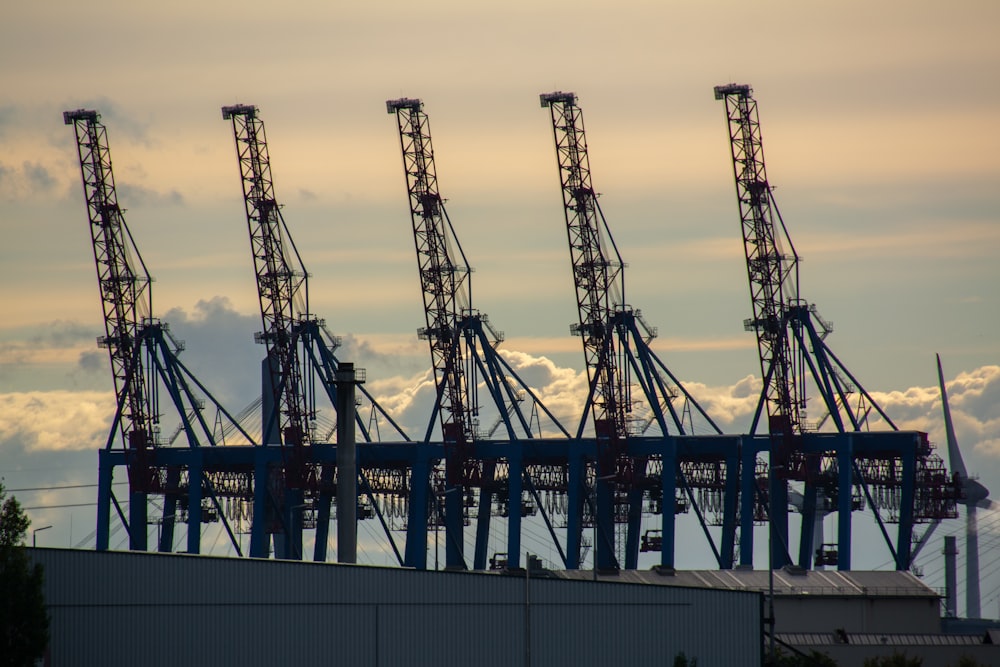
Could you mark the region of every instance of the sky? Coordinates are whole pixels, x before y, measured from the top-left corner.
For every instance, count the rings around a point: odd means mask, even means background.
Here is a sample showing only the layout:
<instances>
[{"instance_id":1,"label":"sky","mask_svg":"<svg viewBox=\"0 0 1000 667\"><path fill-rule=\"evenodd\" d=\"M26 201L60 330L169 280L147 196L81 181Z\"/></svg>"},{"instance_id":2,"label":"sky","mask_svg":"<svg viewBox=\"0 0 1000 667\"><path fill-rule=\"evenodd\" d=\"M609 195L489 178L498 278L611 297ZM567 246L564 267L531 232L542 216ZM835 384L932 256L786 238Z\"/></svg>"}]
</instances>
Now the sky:
<instances>
[{"instance_id":1,"label":"sky","mask_svg":"<svg viewBox=\"0 0 1000 667\"><path fill-rule=\"evenodd\" d=\"M73 134L60 115L66 109L97 108L108 129L120 204L152 275L155 313L188 345L183 357L225 405L236 411L253 399L261 350L251 338L260 325L231 128L220 116L224 104L256 104L266 122L275 189L310 274L312 308L345 343L338 355L368 369L369 387L413 433L427 421L429 356L414 332L424 324L395 121L384 112L386 98L420 97L431 120L440 189L475 274L475 303L507 337L503 349L561 415L579 414L584 383L582 350L567 330L576 317L551 129L539 92L575 91L585 115L594 184L627 267L628 298L660 332L653 349L729 432L746 430L760 372L753 337L741 327L750 310L723 105L712 97L714 84L751 83L759 106L769 178L802 262L801 292L835 328L828 343L902 428L924 429L939 446L944 443L933 354L941 353L966 466L1000 494L1000 144L997 134L1000 6L991 1L794 3L521 1L498 4L429 0L423 3L213 2L133 3L105 0L83 4L58 1L6 6L0 29L0 212L0 304L0 477L18 494L36 526L53 525L38 542L62 546L79 543L94 529L94 507L52 507L94 502L95 488L51 489L93 483L114 405L108 359L95 343L103 328ZM984 604L1000 615L1000 561L984 555ZM943 586L939 541L926 549L927 583ZM865 568L888 565L888 554L859 547L854 561ZM984 553L1000 539L1000 526L981 514ZM711 567L701 551L679 555L681 567ZM961 522L950 522L936 536L961 533Z\"/></svg>"}]
</instances>

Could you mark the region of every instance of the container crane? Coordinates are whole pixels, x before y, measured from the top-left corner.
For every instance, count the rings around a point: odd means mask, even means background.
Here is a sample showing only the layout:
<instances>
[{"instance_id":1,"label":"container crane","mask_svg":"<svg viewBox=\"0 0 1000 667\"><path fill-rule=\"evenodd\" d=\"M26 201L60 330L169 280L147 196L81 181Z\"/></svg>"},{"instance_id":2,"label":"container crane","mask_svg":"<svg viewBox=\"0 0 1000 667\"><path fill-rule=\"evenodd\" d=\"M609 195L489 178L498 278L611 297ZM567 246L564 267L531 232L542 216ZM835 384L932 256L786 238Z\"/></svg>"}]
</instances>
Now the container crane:
<instances>
[{"instance_id":1,"label":"container crane","mask_svg":"<svg viewBox=\"0 0 1000 667\"><path fill-rule=\"evenodd\" d=\"M215 428L204 417L204 401L207 397L228 429L238 431L249 444L254 440L185 367L178 356L182 346L170 336L168 325L153 318L151 278L127 225L116 192L106 128L96 110L81 109L63 112L63 123L74 127L106 332L97 342L109 352L117 402L113 425L100 460L97 539L97 550L106 550L109 546L111 504L128 530L130 550L147 550L148 495L163 495L164 501L159 544L160 551L172 551L177 504L186 509L188 526L187 551L199 553L202 521L222 520L237 553L241 547L220 507L217 478L203 475L200 458L192 457L185 465L166 465L159 453L170 445L159 440L162 415L159 397L165 390L180 422L175 433L185 435L190 449L216 445ZM128 470L130 495L127 521L112 490L112 474L115 460L123 460Z\"/></svg>"},{"instance_id":2,"label":"container crane","mask_svg":"<svg viewBox=\"0 0 1000 667\"><path fill-rule=\"evenodd\" d=\"M789 481L803 484L798 565L810 568L814 554L813 536L819 492L838 503L838 568L850 569L851 511L870 504L899 569L907 569L912 561L911 540L914 522L935 522L953 514L956 490L923 432L902 433L824 341L833 329L799 293L799 258L779 211L766 173L757 104L748 85L729 84L714 87L715 99L724 100L753 312L753 317L744 322L745 328L756 333L763 386L750 431L756 433L763 413L767 414L769 469L766 501L772 533L771 562L776 568L790 563L788 523ZM752 534L746 527L753 514L750 508L755 491L744 484L740 556L745 564L752 559ZM870 442L863 445L859 437L819 440L814 436L827 421L838 434L860 434L879 418L893 432L869 434ZM879 509L891 510L890 520L899 520L899 532L894 548ZM807 401L817 398L825 415L815 423L807 422Z\"/></svg>"},{"instance_id":3,"label":"container crane","mask_svg":"<svg viewBox=\"0 0 1000 667\"><path fill-rule=\"evenodd\" d=\"M397 119L426 324L417 334L429 343L438 397L424 439L429 442L435 422L439 419L444 448L443 488L435 490L435 506L443 495L446 536L446 565L450 568L465 568L463 526L472 488L480 488L474 569L485 569L493 490L506 485L508 523L507 568L519 563L522 492L539 493L522 459L508 446L504 462L476 455L476 442L491 438L493 433L480 431L481 407L478 386L484 383L497 418L493 431L502 426L511 444L535 437L531 428L540 409L563 435L569 435L496 351L504 336L490 325L488 317L473 308L470 268L439 191L428 117L420 99L404 98L386 101L386 111ZM520 403L530 395L532 410L526 414ZM410 526L419 525L423 517L411 515ZM426 506L415 498L410 509ZM555 544L559 543L546 516ZM407 547L417 535L410 533ZM505 481L502 468L507 468Z\"/></svg>"},{"instance_id":4,"label":"container crane","mask_svg":"<svg viewBox=\"0 0 1000 667\"><path fill-rule=\"evenodd\" d=\"M314 560L325 560L333 491L352 481L348 478L335 479L335 466L319 463L312 450L317 441L314 425L317 415L317 377L321 391L337 406L337 376L342 364L333 353L341 341L326 330L325 322L309 312L308 276L275 196L265 130L257 106L240 104L221 108L223 120L231 120L239 165L263 328L255 339L266 346L262 390L265 444L281 446L281 467L258 471L255 514L278 511L268 530L284 532L284 540L276 541L276 553L286 558L302 558L302 530L308 524L316 525ZM365 490L392 546L399 552L374 497L374 493L405 494L396 470L372 469L369 476L362 470L360 488ZM405 441L410 439L362 386L359 390L370 406L370 415L389 424L393 433ZM255 522L251 543L251 556L266 557L269 549L265 521ZM353 417L366 442L372 441L372 434L360 411ZM267 488L284 488L275 497L267 497ZM382 490L371 481L388 480L390 485ZM365 381L362 369L354 370L358 383Z\"/></svg>"},{"instance_id":5,"label":"container crane","mask_svg":"<svg viewBox=\"0 0 1000 667\"><path fill-rule=\"evenodd\" d=\"M721 434L717 426L648 346L657 332L643 321L640 311L627 304L622 260L599 203L592 181L582 112L574 93L559 91L540 95L541 106L550 110L579 317L570 332L581 337L590 387L586 408L577 433L581 436L590 414L597 443L595 466L588 474L587 485L596 488L592 504L597 536L597 569L617 570L614 523L626 523L625 568L635 568L639 548L643 496L651 491L660 494L668 515L674 507L675 476L688 500L695 508L704 526L690 483L702 473L711 488L725 488L725 466L707 456L709 461L690 460L667 466L657 457L628 455L628 440L655 424L661 434L691 435L693 414L698 416L707 432ZM721 567L730 561L735 533L735 505L731 506L725 526L722 553L712 544ZM673 521L663 520L662 535L657 535L664 559L673 557ZM644 421L635 411L637 399L646 401L649 412ZM731 479L735 479L735 466L730 466ZM640 387L635 399L633 385ZM660 476L651 474L659 467Z\"/></svg>"}]
</instances>

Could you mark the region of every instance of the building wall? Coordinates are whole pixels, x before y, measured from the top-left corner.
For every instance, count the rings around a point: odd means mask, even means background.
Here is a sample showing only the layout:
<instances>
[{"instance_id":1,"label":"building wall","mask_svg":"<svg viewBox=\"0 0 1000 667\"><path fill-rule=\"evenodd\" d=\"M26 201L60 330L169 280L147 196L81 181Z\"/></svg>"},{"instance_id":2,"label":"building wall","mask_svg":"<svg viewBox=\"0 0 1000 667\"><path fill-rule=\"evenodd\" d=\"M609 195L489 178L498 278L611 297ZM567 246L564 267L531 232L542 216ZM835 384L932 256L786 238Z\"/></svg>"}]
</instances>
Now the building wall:
<instances>
[{"instance_id":1,"label":"building wall","mask_svg":"<svg viewBox=\"0 0 1000 667\"><path fill-rule=\"evenodd\" d=\"M937 598L899 597L838 597L801 595L794 597L776 597L775 602L775 615L777 633L820 632L832 632L838 629L856 633L886 633L931 634L941 632L940 607Z\"/></svg>"},{"instance_id":2,"label":"building wall","mask_svg":"<svg viewBox=\"0 0 1000 667\"><path fill-rule=\"evenodd\" d=\"M478 666L545 665L664 665L682 651L701 665L761 665L762 597L759 593L491 575L479 573L428 572L391 568L141 553L30 549L31 556L45 566L46 598L52 621L51 665L301 664Z\"/></svg>"}]
</instances>

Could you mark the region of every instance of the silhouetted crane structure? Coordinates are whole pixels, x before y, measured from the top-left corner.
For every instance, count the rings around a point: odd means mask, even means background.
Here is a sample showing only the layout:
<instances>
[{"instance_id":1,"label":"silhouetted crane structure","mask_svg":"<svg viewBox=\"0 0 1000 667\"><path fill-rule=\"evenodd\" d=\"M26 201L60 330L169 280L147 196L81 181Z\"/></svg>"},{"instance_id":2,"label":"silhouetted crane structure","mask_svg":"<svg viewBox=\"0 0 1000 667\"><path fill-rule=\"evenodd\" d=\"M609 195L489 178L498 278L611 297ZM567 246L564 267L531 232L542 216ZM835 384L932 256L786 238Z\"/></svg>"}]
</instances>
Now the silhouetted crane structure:
<instances>
[{"instance_id":1,"label":"silhouetted crane structure","mask_svg":"<svg viewBox=\"0 0 1000 667\"><path fill-rule=\"evenodd\" d=\"M439 192L428 117L419 99L404 98L386 101L387 113L396 115L423 298L426 325L417 334L428 341L433 365L437 397L424 441L431 439L435 421L439 418L445 456L443 475L435 471L433 488L435 509L443 496L447 568L465 568L463 527L474 504L472 489L479 488L474 568L485 568L493 494L497 491L505 503L508 520L507 567L515 567L519 561L522 494L526 491L537 497L538 489L527 472L517 442L536 438L531 426L538 424L540 438L539 409L565 437L569 435L496 350L504 337L490 325L488 317L473 308L470 267ZM501 425L508 441L502 461L476 455L476 442L490 440ZM481 431L480 381L498 421L489 431ZM427 505L415 497L411 505L410 526L422 523L426 519L414 513ZM559 544L548 516L544 516L554 541ZM530 411L521 408L526 395L530 397ZM408 553L410 541L420 537L412 532L408 536ZM425 551L416 544L414 553Z\"/></svg>"},{"instance_id":2,"label":"silhouetted crane structure","mask_svg":"<svg viewBox=\"0 0 1000 667\"><path fill-rule=\"evenodd\" d=\"M341 341L327 332L324 321L309 313L308 276L275 196L264 124L253 104L222 107L223 118L232 122L256 277L263 331L255 337L268 348L263 373L264 445L280 445L282 466L269 468L266 486L258 483L258 488L284 489L269 500L261 492L255 499L257 512L278 509L278 522L271 521L271 531L284 533L284 541L276 541L276 552L283 557L302 558L302 527L312 525L316 528L314 560L325 560L332 497L337 488L334 464L322 463L312 450L317 441L314 425L317 414L317 381L333 406L337 406L337 373L344 370L333 352ZM398 462L386 469L375 467L373 476L388 483L374 490L367 475L362 474L361 484L378 515L390 543L394 541L372 494L404 495L406 489ZM401 440L409 440L403 431L363 388L375 424L384 420ZM251 555L266 557L268 548L263 522L255 522L251 540ZM355 418L366 442L373 438L360 413ZM356 380L363 383L365 374L355 371Z\"/></svg>"},{"instance_id":3,"label":"silhouetted crane structure","mask_svg":"<svg viewBox=\"0 0 1000 667\"><path fill-rule=\"evenodd\" d=\"M768 439L757 448L769 451L769 471L766 495L771 531L771 563L778 568L790 562L788 538L789 482L802 483L802 520L798 565L809 568L813 558L813 529L819 495L837 505L839 546L836 563L840 569L850 569L852 511L870 505L898 569L908 569L913 559L911 544L914 522L936 522L955 515L956 489L923 432L899 432L893 422L824 341L833 328L799 294L798 257L774 199L773 188L766 175L757 105L749 85L731 84L714 87L715 97L725 104L753 313L744 323L747 330L756 332L763 385L750 433L756 433L762 415L766 410ZM749 530L754 493L761 493L744 474L740 560L752 562L752 534ZM811 397L818 398L824 416L816 423L807 422L807 405ZM895 546L885 527L882 511L889 511L888 520L900 523ZM880 419L891 431L870 433L870 422ZM836 435L818 433L828 421Z\"/></svg>"},{"instance_id":4,"label":"silhouetted crane structure","mask_svg":"<svg viewBox=\"0 0 1000 667\"><path fill-rule=\"evenodd\" d=\"M216 409L216 419L226 423L227 430L237 430L249 444L254 440L189 371L177 356L183 347L170 336L168 325L153 318L151 280L117 199L106 127L95 110L80 109L63 113L64 124L74 126L103 311L106 335L97 344L108 349L114 380L117 408L105 448L100 452L97 549L109 548L111 504L129 533L129 549L147 550L149 496L163 496L159 551L172 551L178 504L187 522L187 551L199 553L202 522L221 519L238 554L241 546L222 510L219 497L225 497L226 472L215 470L204 474L199 448L217 445L216 421L207 422L204 413L206 398ZM127 465L130 496L127 520L112 490L113 467ZM170 441L161 440L161 392L166 392L180 424ZM170 459L172 440L183 432L192 456Z\"/></svg>"},{"instance_id":5,"label":"silhouetted crane structure","mask_svg":"<svg viewBox=\"0 0 1000 667\"><path fill-rule=\"evenodd\" d=\"M956 501L973 511L986 494L963 470L950 477L922 432L900 431L825 343L831 328L799 294L798 261L765 172L757 108L749 85L716 86L715 96L725 102L753 311L745 326L756 333L763 386L749 434L725 436L650 347L656 332L626 300L624 267L592 183L582 112L573 93L555 92L539 96L551 115L578 315L570 330L582 339L589 389L575 434L566 430L497 350L503 337L473 305L470 268L440 195L427 115L419 99L387 100L386 108L397 120L425 317L418 334L429 343L437 397L422 440L412 441L363 387L364 375L334 356L340 342L309 309L307 275L274 192L264 127L256 107L238 104L221 109L233 128L263 327L256 339L266 346L260 402L233 418L178 359L180 347L152 314L150 279L117 203L106 131L96 111L66 111L64 121L75 129L106 327L99 343L109 350L118 404L113 426L99 460L97 549L109 549L112 505L128 532L130 549L147 549L150 496L163 498L159 550L173 550L176 516L187 522L187 551L200 553L203 522L221 520L237 555L243 555L239 533L249 533L249 556L282 558L302 558L304 530L314 529L314 559L325 561L334 493L338 509L338 558L352 562L358 518L377 518L399 565L427 568L428 529L445 526L446 568L466 569L465 526L476 520L473 569L518 567L524 517L539 513L566 569L577 569L585 557L584 527L594 528L595 571L637 568L640 551L658 552L661 568L674 567L676 515L693 509L720 569L742 565L753 566L754 525L770 522L772 566L789 565L789 499L803 515L797 564L812 567L814 520L833 509L839 514L836 549L821 548L816 562L851 568L851 513L870 506L898 569L908 568L940 519L957 516ZM114 468L128 469L130 494L128 518L111 490ZM489 557L492 516L506 517L506 550ZM169 397L177 423L172 437L160 438L162 392ZM318 427L329 415L319 399L326 395L336 416L336 443ZM262 417L260 445L240 423L259 407ZM806 418L809 401L817 399L825 416L813 423ZM394 519L405 521L405 550L396 545ZM930 524L915 546L912 539L916 523ZM204 417L205 400L217 410L211 425ZM643 518L659 515L659 522L644 532ZM899 522L895 541L885 525ZM170 446L183 434L188 446ZM722 527L718 542L710 528Z\"/></svg>"},{"instance_id":6,"label":"silhouetted crane structure","mask_svg":"<svg viewBox=\"0 0 1000 667\"><path fill-rule=\"evenodd\" d=\"M655 426L661 435L692 435L694 415L709 434L722 432L648 345L656 333L626 301L623 262L600 206L592 181L582 112L574 93L556 92L540 95L541 106L550 110L558 164L579 320L570 330L582 339L590 390L578 433L581 437L590 415L597 444L596 466L589 481L595 486L598 569L617 569L614 523L626 523L625 568L635 568L640 544L641 517L644 494L667 502L664 514L670 514L675 485L668 471L676 467L676 478L705 525L691 488L697 487L719 491L726 487L725 454L701 442L697 456L688 456L676 466L666 466L660 455L630 454L628 441ZM724 521L723 555L713 546L722 567L731 559L735 525L735 502L729 509L729 521ZM649 409L644 416L635 413L634 386ZM673 550L671 516L671 539L662 548ZM672 482L664 489L660 480L670 477ZM738 466L728 466L734 481Z\"/></svg>"}]
</instances>

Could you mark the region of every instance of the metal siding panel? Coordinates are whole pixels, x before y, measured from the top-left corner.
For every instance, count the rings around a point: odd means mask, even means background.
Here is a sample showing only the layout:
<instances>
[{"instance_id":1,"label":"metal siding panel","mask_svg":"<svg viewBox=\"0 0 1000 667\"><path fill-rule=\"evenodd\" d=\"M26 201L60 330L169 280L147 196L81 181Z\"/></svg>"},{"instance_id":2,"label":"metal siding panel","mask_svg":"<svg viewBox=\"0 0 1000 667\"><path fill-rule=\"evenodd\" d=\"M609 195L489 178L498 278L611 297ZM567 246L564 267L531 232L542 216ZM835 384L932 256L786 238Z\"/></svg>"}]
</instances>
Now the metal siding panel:
<instances>
[{"instance_id":1,"label":"metal siding panel","mask_svg":"<svg viewBox=\"0 0 1000 667\"><path fill-rule=\"evenodd\" d=\"M430 572L386 568L130 553L34 550L33 556L46 567L47 600L53 613L53 664L90 661L99 664L265 664L328 663L332 654L346 665L507 665L524 663L525 578L518 576ZM754 593L636 584L534 578L530 579L532 664L669 664L680 649L704 665L759 665L760 596Z\"/></svg>"}]
</instances>

